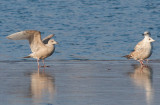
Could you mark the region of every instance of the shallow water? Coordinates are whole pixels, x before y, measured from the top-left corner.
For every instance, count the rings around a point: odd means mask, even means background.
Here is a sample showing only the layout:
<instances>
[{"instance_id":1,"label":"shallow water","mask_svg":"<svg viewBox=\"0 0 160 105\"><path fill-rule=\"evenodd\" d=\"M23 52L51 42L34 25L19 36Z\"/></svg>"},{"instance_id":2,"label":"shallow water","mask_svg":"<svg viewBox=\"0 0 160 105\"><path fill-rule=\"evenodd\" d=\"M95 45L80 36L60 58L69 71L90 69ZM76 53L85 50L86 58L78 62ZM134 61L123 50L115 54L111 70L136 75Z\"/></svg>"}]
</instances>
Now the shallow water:
<instances>
[{"instance_id":1,"label":"shallow water","mask_svg":"<svg viewBox=\"0 0 160 105\"><path fill-rule=\"evenodd\" d=\"M125 61L59 61L53 62L55 61L50 61L46 62L50 67L45 69L45 72L41 67L39 73L36 69L36 62L29 61L31 62L11 62L9 63L5 62L0 64L0 82L1 86L0 93L0 105L11 105L9 104L16 105L119 105L117 104L124 105L159 105L159 98L160 96L159 85L160 87L159 78L160 73L159 68L159 62L150 62L150 64L143 68L140 67L140 65L134 62L128 63Z\"/></svg>"},{"instance_id":2,"label":"shallow water","mask_svg":"<svg viewBox=\"0 0 160 105\"><path fill-rule=\"evenodd\" d=\"M153 54L150 59L160 59L160 53L158 53L160 49L159 44L159 40L160 32L159 34L160 25L159 21L160 1L156 0L148 1L150 0L136 0L132 1L124 0L53 0L55 1L47 0L14 0L10 1L6 0L1 0L0 5L1 8L0 13L1 14L0 21L0 45L1 49L0 52L0 56L1 60L19 60L22 58L18 58L30 54L30 50L27 41L13 41L4 38L8 35L18 31L30 29L38 30L42 32L42 37L45 37L46 35L54 33L55 35L55 40L60 43L56 47L56 51L54 55L47 59L54 60L69 60L78 59L101 60L121 60L126 58L120 57L129 53L133 50L136 43L142 39L143 39L142 33L147 30L151 32L153 39L155 39L154 46Z\"/></svg>"},{"instance_id":3,"label":"shallow water","mask_svg":"<svg viewBox=\"0 0 160 105\"><path fill-rule=\"evenodd\" d=\"M159 19L160 1L156 0L148 1L150 0L84 0L11 0L13 1L5 0L1 0L0 3L0 49L0 105L159 105L160 101L159 98L160 86L159 79L160 75L159 68L160 49L159 45L160 32L159 34L160 26ZM38 30L42 32L42 36L43 38L48 35L54 33L55 35L54 39L59 43L56 47L55 53L51 57L47 58L46 64L51 66L44 71L42 67L38 73L37 66L36 60L30 59L31 60L21 58L30 54L30 49L27 41L16 41L5 39L6 36L19 31L26 30L28 29ZM152 60L142 71L137 61L129 61L121 57L131 52L132 51L137 42L143 39L142 33L147 30L150 31L155 42L153 44L154 47L152 56L149 58Z\"/></svg>"}]
</instances>

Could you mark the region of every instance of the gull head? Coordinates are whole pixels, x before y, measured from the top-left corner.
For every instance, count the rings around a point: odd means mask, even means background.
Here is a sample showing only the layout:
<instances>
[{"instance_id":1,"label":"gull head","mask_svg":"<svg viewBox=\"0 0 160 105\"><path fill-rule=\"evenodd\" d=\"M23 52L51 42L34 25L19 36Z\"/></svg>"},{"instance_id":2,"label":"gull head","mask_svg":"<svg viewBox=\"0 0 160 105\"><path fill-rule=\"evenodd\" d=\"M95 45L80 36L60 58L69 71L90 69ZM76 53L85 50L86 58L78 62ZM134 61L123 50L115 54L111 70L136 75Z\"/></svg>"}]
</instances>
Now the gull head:
<instances>
[{"instance_id":1,"label":"gull head","mask_svg":"<svg viewBox=\"0 0 160 105\"><path fill-rule=\"evenodd\" d=\"M149 37L145 37L146 42L150 42L149 43L156 41L155 40L148 36Z\"/></svg>"},{"instance_id":2,"label":"gull head","mask_svg":"<svg viewBox=\"0 0 160 105\"><path fill-rule=\"evenodd\" d=\"M50 39L48 42L48 44L53 45L58 44L54 39Z\"/></svg>"},{"instance_id":3,"label":"gull head","mask_svg":"<svg viewBox=\"0 0 160 105\"><path fill-rule=\"evenodd\" d=\"M151 35L149 31L145 31L143 34L145 38L144 38L147 42L151 42L149 43L156 41L149 36Z\"/></svg>"},{"instance_id":4,"label":"gull head","mask_svg":"<svg viewBox=\"0 0 160 105\"><path fill-rule=\"evenodd\" d=\"M146 31L141 35L146 36L150 36L151 35L149 31Z\"/></svg>"}]
</instances>

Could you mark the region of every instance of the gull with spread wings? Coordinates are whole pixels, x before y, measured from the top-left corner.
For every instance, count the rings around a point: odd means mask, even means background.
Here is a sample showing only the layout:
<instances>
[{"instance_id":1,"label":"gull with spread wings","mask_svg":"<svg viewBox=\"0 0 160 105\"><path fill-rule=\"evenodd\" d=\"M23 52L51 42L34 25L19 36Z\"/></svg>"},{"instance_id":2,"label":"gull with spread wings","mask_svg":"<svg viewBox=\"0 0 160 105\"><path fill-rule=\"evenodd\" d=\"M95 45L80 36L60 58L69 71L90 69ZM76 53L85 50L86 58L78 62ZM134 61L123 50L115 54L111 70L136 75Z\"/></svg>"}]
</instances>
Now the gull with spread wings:
<instances>
[{"instance_id":1,"label":"gull with spread wings","mask_svg":"<svg viewBox=\"0 0 160 105\"><path fill-rule=\"evenodd\" d=\"M37 59L38 68L40 67L39 62L40 59L42 59L44 66L45 68L44 59L52 55L55 49L55 46L54 45L58 43L53 39L50 39L54 36L53 34L46 37L42 40L41 39L41 35L40 31L32 30L27 30L19 32L18 32L10 35L6 37L9 39L16 40L28 40L29 42L32 53L29 55L23 58L33 58Z\"/></svg>"}]
</instances>

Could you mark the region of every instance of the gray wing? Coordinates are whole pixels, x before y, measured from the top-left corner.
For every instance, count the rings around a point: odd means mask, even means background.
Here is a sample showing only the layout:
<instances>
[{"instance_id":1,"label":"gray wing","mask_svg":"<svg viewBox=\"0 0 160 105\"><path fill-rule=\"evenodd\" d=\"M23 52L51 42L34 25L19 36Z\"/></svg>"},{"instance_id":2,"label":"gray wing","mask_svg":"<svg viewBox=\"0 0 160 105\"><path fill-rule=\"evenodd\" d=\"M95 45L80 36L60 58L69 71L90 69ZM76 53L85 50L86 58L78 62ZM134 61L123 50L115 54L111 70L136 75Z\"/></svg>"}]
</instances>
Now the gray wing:
<instances>
[{"instance_id":1,"label":"gray wing","mask_svg":"<svg viewBox=\"0 0 160 105\"><path fill-rule=\"evenodd\" d=\"M23 31L12 34L6 37L9 39L16 40L28 40L30 45L31 51L34 52L38 51L39 49L45 47L45 46L42 41L41 39L41 35L39 31L33 30L25 30L27 31Z\"/></svg>"},{"instance_id":2,"label":"gray wing","mask_svg":"<svg viewBox=\"0 0 160 105\"><path fill-rule=\"evenodd\" d=\"M29 40L29 38L30 38L32 34L30 34L26 31L20 31L22 32L17 32L6 37L9 39L14 40L27 40L25 39Z\"/></svg>"},{"instance_id":3,"label":"gray wing","mask_svg":"<svg viewBox=\"0 0 160 105\"><path fill-rule=\"evenodd\" d=\"M48 41L55 35L53 34L52 34L48 36L43 39L42 41L44 44L48 44Z\"/></svg>"}]
</instances>

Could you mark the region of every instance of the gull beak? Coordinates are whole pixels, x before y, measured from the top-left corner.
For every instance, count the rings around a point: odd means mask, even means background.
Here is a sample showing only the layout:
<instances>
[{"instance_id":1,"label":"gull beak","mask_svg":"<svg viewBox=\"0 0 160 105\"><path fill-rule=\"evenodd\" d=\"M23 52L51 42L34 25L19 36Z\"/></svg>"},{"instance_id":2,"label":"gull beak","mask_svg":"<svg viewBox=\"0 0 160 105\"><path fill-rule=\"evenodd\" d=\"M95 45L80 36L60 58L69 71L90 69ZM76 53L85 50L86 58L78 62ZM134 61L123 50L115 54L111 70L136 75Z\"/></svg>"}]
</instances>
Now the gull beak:
<instances>
[{"instance_id":1,"label":"gull beak","mask_svg":"<svg viewBox=\"0 0 160 105\"><path fill-rule=\"evenodd\" d=\"M154 42L155 40L151 38L150 42Z\"/></svg>"},{"instance_id":2,"label":"gull beak","mask_svg":"<svg viewBox=\"0 0 160 105\"><path fill-rule=\"evenodd\" d=\"M59 44L59 43L55 41L55 44Z\"/></svg>"}]
</instances>

